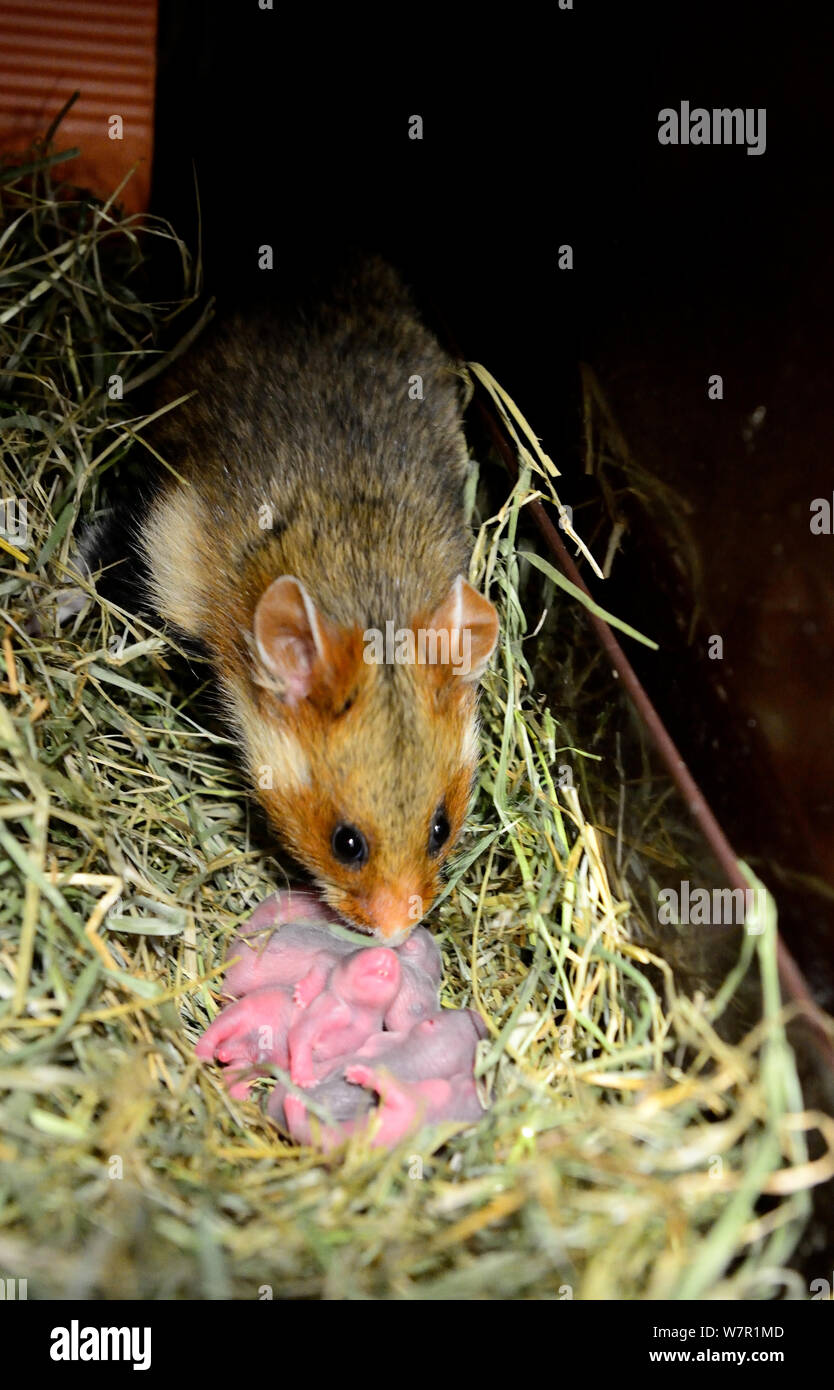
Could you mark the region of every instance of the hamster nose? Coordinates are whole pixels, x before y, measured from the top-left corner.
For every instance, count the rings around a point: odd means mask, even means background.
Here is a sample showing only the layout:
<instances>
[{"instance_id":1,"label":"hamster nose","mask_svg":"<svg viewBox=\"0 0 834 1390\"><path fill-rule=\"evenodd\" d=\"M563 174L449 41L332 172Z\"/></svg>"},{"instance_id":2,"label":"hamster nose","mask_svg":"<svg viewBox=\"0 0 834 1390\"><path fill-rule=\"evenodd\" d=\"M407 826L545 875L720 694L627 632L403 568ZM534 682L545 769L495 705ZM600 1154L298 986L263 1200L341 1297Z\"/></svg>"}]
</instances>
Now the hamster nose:
<instances>
[{"instance_id":1,"label":"hamster nose","mask_svg":"<svg viewBox=\"0 0 834 1390\"><path fill-rule=\"evenodd\" d=\"M416 921L408 914L412 895L409 893L392 891L387 888L381 888L373 891L367 899L367 912L377 935L393 948L405 942L416 925Z\"/></svg>"}]
</instances>

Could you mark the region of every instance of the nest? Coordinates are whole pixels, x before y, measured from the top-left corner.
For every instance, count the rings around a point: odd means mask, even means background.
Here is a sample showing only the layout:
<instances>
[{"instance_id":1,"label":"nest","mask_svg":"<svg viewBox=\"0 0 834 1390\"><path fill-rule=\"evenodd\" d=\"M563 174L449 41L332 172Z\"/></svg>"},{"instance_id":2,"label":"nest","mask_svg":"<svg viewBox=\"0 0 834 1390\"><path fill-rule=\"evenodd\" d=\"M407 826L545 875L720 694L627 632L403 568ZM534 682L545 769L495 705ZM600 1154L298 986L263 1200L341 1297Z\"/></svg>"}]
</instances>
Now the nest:
<instances>
[{"instance_id":1,"label":"nest","mask_svg":"<svg viewBox=\"0 0 834 1390\"><path fill-rule=\"evenodd\" d=\"M163 368L177 317L193 303L199 274L169 227L53 185L54 157L39 151L26 167L0 175L0 359L5 387L0 426L0 498L16 500L15 525L0 540L3 678L0 735L0 1156L4 1163L0 1268L28 1279L31 1297L103 1298L303 1298L528 1299L759 1298L808 1296L790 1262L809 1217L811 1187L832 1175L830 1155L809 1162L806 1131L819 1127L831 1149L830 1120L805 1113L776 973L774 905L767 897L756 928L729 941L729 970L714 988L684 988L668 962L685 929L656 930L656 892L665 878L699 880L701 850L668 788L652 771L642 738L583 623L581 598L528 542L524 511L533 496L559 507L556 469L511 401L482 367L469 372L516 443L518 479L487 465L468 491L476 541L470 577L500 608L502 640L482 695L483 754L474 809L430 925L444 954L443 1004L479 1008L489 1027L478 1070L496 1098L479 1125L423 1131L390 1153L372 1150L361 1134L329 1157L284 1141L253 1104L230 1100L217 1070L196 1064L193 1044L218 1008L218 978L229 937L287 872L259 824L227 734L206 709L207 668L180 662L173 636L104 600L74 561L74 537L146 458L142 415L131 412L132 389ZM155 241L178 254L183 292L175 302L153 303L146 260Z\"/></svg>"}]
</instances>

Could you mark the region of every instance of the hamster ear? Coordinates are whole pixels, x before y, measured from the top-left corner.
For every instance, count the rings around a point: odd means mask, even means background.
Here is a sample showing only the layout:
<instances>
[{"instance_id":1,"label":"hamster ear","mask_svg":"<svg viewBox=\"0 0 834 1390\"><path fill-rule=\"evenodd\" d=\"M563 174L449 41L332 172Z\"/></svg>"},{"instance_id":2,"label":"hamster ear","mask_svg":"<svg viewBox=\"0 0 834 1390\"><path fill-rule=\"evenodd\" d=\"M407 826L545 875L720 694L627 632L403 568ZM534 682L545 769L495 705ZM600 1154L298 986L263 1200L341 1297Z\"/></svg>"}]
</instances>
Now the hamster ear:
<instances>
[{"instance_id":1,"label":"hamster ear","mask_svg":"<svg viewBox=\"0 0 834 1390\"><path fill-rule=\"evenodd\" d=\"M253 628L257 656L271 681L276 683L285 702L291 707L309 695L318 665L328 660L327 627L302 583L295 576L284 575L272 582L263 593L255 609Z\"/></svg>"},{"instance_id":2,"label":"hamster ear","mask_svg":"<svg viewBox=\"0 0 834 1390\"><path fill-rule=\"evenodd\" d=\"M455 674L468 683L475 683L483 675L498 640L498 615L492 603L475 589L462 575L458 575L446 597L427 622L430 629L450 631L451 650L461 653L465 660L465 666L452 668Z\"/></svg>"}]
</instances>

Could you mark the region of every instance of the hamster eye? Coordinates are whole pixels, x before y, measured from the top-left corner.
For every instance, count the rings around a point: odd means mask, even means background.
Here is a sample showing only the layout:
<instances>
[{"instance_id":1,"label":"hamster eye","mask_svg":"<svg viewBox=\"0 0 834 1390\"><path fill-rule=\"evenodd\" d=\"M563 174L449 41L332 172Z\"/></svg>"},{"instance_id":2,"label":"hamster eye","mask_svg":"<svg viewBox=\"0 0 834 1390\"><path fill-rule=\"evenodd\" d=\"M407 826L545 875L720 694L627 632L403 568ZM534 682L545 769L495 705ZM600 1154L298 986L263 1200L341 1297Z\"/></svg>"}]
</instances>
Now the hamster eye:
<instances>
[{"instance_id":1,"label":"hamster eye","mask_svg":"<svg viewBox=\"0 0 834 1390\"><path fill-rule=\"evenodd\" d=\"M428 852L430 856L435 856L446 842L450 833L450 825L444 809L439 807L432 819L430 830L428 846Z\"/></svg>"},{"instance_id":2,"label":"hamster eye","mask_svg":"<svg viewBox=\"0 0 834 1390\"><path fill-rule=\"evenodd\" d=\"M331 847L334 857L348 867L357 868L362 866L368 858L368 847L364 835L353 825L339 824L334 830L331 839Z\"/></svg>"}]
</instances>

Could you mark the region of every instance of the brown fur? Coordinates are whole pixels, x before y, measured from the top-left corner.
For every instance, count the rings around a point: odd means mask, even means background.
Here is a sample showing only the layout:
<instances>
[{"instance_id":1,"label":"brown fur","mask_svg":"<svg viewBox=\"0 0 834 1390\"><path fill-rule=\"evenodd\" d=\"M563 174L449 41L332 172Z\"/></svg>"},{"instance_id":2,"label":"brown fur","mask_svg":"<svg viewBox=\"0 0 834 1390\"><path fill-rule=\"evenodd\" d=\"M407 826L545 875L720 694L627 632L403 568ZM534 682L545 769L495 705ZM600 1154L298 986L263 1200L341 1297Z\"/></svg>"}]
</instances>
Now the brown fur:
<instances>
[{"instance_id":1,"label":"brown fur","mask_svg":"<svg viewBox=\"0 0 834 1390\"><path fill-rule=\"evenodd\" d=\"M278 321L270 313L233 321L166 379L166 400L196 387L197 396L162 422L154 444L187 481L166 480L155 500L141 542L160 615L206 644L258 793L276 831L319 882L329 901L351 921L393 938L402 934L409 899L417 897L426 910L437 892L439 869L462 826L474 771L476 686L443 667L366 664L362 656L364 630L414 627L444 609L456 576L466 571L469 546L461 505L468 458L460 422L459 382L434 338L417 322L407 296L392 271L371 261L312 312ZM271 584L281 575L296 577L315 609L321 643L303 700L288 702L275 675L286 655L266 664L254 638L256 609ZM341 821L361 828L371 853L362 869L343 867L331 853L331 830ZM469 593L475 644L480 656L492 649L491 610ZM444 802L453 833L436 859L427 850L430 820ZM284 608L275 614L261 607L260 632L280 649ZM424 399L409 400L409 379L421 375ZM262 785L264 765L272 769L272 787ZM409 911L409 929L423 913Z\"/></svg>"}]
</instances>

